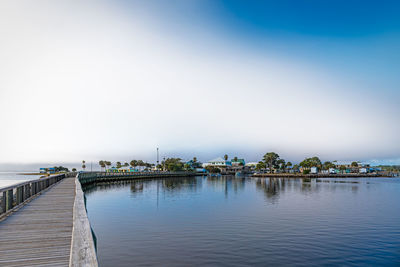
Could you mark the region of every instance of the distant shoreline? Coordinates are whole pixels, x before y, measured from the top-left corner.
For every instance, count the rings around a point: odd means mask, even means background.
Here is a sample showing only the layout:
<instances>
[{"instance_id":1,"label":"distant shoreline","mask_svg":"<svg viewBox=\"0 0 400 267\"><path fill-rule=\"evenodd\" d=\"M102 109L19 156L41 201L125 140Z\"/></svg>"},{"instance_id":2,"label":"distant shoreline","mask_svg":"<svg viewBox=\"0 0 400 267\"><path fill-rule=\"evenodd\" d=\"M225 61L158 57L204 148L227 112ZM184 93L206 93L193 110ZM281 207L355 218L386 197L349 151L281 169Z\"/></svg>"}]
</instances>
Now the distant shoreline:
<instances>
[{"instance_id":1,"label":"distant shoreline","mask_svg":"<svg viewBox=\"0 0 400 267\"><path fill-rule=\"evenodd\" d=\"M357 173L353 174L292 174L268 173L264 173L262 174L253 174L252 177L272 177L293 178L359 178L380 177L386 177L391 178L392 176L385 175L381 174L361 174Z\"/></svg>"}]
</instances>

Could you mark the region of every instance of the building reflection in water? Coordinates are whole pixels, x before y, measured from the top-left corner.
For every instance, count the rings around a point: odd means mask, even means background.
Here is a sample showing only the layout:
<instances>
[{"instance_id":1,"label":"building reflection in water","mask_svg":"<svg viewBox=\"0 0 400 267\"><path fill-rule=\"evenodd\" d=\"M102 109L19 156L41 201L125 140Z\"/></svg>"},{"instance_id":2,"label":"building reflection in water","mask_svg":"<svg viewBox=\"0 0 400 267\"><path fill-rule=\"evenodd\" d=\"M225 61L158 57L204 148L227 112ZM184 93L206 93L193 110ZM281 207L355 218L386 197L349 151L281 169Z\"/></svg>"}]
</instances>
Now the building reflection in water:
<instances>
[{"instance_id":1,"label":"building reflection in water","mask_svg":"<svg viewBox=\"0 0 400 267\"><path fill-rule=\"evenodd\" d=\"M291 178L251 178L255 181L256 187L258 190L263 192L267 200L272 203L276 202L279 198L281 194L283 194L287 191L295 192L299 192L306 195L318 193L323 189L330 191L343 190L350 190L355 194L359 189L359 181L354 180L350 179L349 180L343 179L338 180L334 179L313 179Z\"/></svg>"},{"instance_id":2,"label":"building reflection in water","mask_svg":"<svg viewBox=\"0 0 400 267\"><path fill-rule=\"evenodd\" d=\"M205 182L207 187L211 188L215 191L220 191L224 192L226 198L231 194L238 194L244 190L246 186L256 186L256 190L263 193L269 203L274 203L279 200L279 197L287 191L294 192L299 192L306 195L320 192L323 189L332 192L339 190L351 190L354 194L359 190L359 185L360 181L353 179L334 179L330 178L324 179L281 178L254 178L250 177L238 178L234 176L205 177L202 176L198 177L152 179L142 179L127 181L99 183L84 187L85 194L89 194L96 191L105 191L111 189L123 188L129 186L133 197L143 194L144 191L151 190L156 190L157 194L157 204L158 198L161 193L165 196L171 196L184 192L195 192L199 190L203 187L203 182Z\"/></svg>"}]
</instances>

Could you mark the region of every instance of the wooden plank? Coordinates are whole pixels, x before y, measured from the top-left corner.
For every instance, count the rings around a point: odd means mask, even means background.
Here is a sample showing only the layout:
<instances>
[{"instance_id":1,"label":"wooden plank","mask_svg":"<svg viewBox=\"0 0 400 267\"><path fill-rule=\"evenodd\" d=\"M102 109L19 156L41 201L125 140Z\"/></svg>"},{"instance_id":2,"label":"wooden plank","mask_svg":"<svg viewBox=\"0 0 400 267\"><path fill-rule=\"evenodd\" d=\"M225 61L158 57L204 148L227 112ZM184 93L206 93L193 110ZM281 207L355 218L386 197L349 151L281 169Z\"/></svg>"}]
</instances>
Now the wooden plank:
<instances>
[{"instance_id":1,"label":"wooden plank","mask_svg":"<svg viewBox=\"0 0 400 267\"><path fill-rule=\"evenodd\" d=\"M70 261L72 230L73 226L73 209L75 197L75 178L65 178L49 190L45 192L30 202L13 214L0 222L0 266L68 266Z\"/></svg>"}]
</instances>

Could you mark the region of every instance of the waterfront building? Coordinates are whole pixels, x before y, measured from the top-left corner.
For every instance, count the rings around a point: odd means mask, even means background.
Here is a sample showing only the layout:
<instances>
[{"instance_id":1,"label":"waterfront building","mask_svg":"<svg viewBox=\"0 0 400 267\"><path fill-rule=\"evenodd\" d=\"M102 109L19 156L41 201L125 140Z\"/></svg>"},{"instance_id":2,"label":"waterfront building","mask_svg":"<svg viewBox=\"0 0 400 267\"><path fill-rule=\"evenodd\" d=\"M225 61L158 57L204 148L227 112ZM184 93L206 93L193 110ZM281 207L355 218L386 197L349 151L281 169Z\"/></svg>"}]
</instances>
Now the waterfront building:
<instances>
[{"instance_id":1,"label":"waterfront building","mask_svg":"<svg viewBox=\"0 0 400 267\"><path fill-rule=\"evenodd\" d=\"M316 167L311 167L310 172L312 174L317 174L318 172L318 168Z\"/></svg>"},{"instance_id":2,"label":"waterfront building","mask_svg":"<svg viewBox=\"0 0 400 267\"><path fill-rule=\"evenodd\" d=\"M56 172L55 168L41 168L39 169L40 173L47 173L52 174L56 173Z\"/></svg>"},{"instance_id":3,"label":"waterfront building","mask_svg":"<svg viewBox=\"0 0 400 267\"><path fill-rule=\"evenodd\" d=\"M202 164L203 167L211 166L216 167L225 167L232 166L231 162L220 157L214 159Z\"/></svg>"},{"instance_id":4,"label":"waterfront building","mask_svg":"<svg viewBox=\"0 0 400 267\"><path fill-rule=\"evenodd\" d=\"M189 165L192 169L202 168L202 163L198 161L190 160L185 163L185 164Z\"/></svg>"},{"instance_id":5,"label":"waterfront building","mask_svg":"<svg viewBox=\"0 0 400 267\"><path fill-rule=\"evenodd\" d=\"M234 166L245 166L246 164L245 165L245 160L243 159L234 159L232 160L231 161L231 165Z\"/></svg>"},{"instance_id":6,"label":"waterfront building","mask_svg":"<svg viewBox=\"0 0 400 267\"><path fill-rule=\"evenodd\" d=\"M329 174L334 174L338 173L338 170L335 168L329 168Z\"/></svg>"}]
</instances>

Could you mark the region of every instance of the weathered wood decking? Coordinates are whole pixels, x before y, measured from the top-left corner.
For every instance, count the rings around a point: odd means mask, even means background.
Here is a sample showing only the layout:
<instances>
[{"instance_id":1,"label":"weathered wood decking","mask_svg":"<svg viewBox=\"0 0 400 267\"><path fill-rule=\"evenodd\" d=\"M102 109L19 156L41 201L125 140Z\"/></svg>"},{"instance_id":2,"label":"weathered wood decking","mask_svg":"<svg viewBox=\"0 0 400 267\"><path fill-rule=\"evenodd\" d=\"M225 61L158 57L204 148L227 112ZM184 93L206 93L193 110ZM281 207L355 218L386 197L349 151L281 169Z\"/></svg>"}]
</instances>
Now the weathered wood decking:
<instances>
[{"instance_id":1,"label":"weathered wood decking","mask_svg":"<svg viewBox=\"0 0 400 267\"><path fill-rule=\"evenodd\" d=\"M48 190L24 206L16 212L4 220L0 222L0 266L68 266L70 262L70 255L73 224L73 209L75 197L75 178L65 178Z\"/></svg>"}]
</instances>

